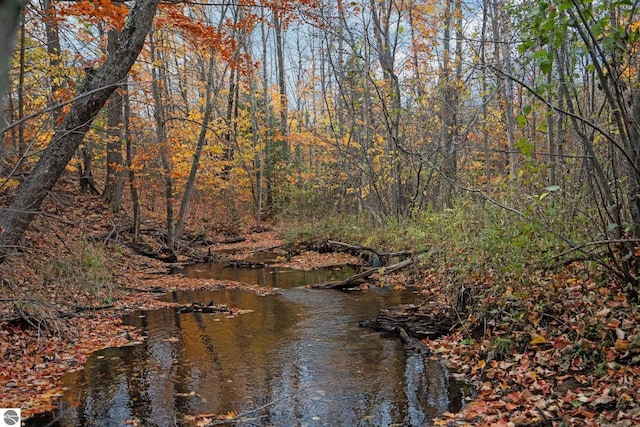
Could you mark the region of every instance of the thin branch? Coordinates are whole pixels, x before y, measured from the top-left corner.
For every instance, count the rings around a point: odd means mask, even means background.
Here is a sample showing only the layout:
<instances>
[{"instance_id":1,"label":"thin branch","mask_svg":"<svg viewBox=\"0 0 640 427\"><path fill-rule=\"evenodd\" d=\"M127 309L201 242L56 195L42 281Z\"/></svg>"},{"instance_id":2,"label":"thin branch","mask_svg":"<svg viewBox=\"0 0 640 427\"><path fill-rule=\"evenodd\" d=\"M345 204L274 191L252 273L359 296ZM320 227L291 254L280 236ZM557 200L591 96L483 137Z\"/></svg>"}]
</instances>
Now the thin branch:
<instances>
[{"instance_id":1,"label":"thin branch","mask_svg":"<svg viewBox=\"0 0 640 427\"><path fill-rule=\"evenodd\" d=\"M633 242L634 243L640 243L640 239L613 239L611 240L605 240L590 242L588 242L575 246L552 257L547 260L548 261L554 260L562 257L576 251L581 251L587 253L583 249L588 247L595 246L601 246L613 244L621 244Z\"/></svg>"},{"instance_id":2,"label":"thin branch","mask_svg":"<svg viewBox=\"0 0 640 427\"><path fill-rule=\"evenodd\" d=\"M288 394L279 398L269 402L263 405L250 410L245 411L239 414L235 417L228 419L224 419L212 422L206 425L205 427L221 425L225 425L238 422L245 421L248 415L260 412L283 401L293 397L308 389L325 385L331 382L323 382L325 383L311 384L301 388L294 393Z\"/></svg>"},{"instance_id":3,"label":"thin branch","mask_svg":"<svg viewBox=\"0 0 640 427\"><path fill-rule=\"evenodd\" d=\"M116 83L100 87L83 93L71 99L61 103L56 104L47 108L38 111L24 117L8 125L4 128L0 129L0 135L4 134L7 131L22 124L23 123L45 113L50 112L63 107L66 105L73 103L83 98L93 94L104 90L114 86L122 86L126 84L126 80Z\"/></svg>"},{"instance_id":4,"label":"thin branch","mask_svg":"<svg viewBox=\"0 0 640 427\"><path fill-rule=\"evenodd\" d=\"M491 69L498 74L515 82L520 85L551 109L557 112L564 114L577 120L597 131L609 141L614 146L619 150L634 170L637 175L640 175L640 171L624 148L616 141L612 135L597 124L577 114L559 107L544 97L533 88L523 81L514 76L504 72L493 66L489 65L487 67Z\"/></svg>"}]
</instances>

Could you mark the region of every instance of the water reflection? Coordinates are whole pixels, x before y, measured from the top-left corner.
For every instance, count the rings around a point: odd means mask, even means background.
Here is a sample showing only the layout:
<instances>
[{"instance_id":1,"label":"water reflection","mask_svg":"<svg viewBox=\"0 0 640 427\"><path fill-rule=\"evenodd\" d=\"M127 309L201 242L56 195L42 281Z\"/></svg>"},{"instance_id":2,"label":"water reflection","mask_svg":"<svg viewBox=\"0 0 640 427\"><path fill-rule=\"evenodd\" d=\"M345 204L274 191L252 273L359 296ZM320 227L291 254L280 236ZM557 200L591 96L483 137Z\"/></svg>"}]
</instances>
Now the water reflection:
<instances>
[{"instance_id":1,"label":"water reflection","mask_svg":"<svg viewBox=\"0 0 640 427\"><path fill-rule=\"evenodd\" d=\"M311 290L278 283L282 287L291 287L279 296L259 297L253 294L235 290L180 292L169 294L166 298L184 303L213 301L254 311L234 318L200 313L178 314L173 310L160 310L133 315L124 320L145 330L149 338L139 346L103 350L89 358L86 369L66 376L64 380L68 389L61 401L56 426L107 426L130 425L155 426L187 425L184 415L238 413L246 415L246 420L238 425L309 426L358 426L425 425L434 417L446 410L455 411L460 402L460 393L441 364L416 355L405 355L400 342L356 326L358 321L374 317L380 307L405 303L412 295L382 289L353 293ZM32 425L41 425L42 419L32 421ZM273 274L280 279L288 274Z\"/></svg>"},{"instance_id":2,"label":"water reflection","mask_svg":"<svg viewBox=\"0 0 640 427\"><path fill-rule=\"evenodd\" d=\"M211 262L193 265L174 270L174 273L194 278L214 278L222 280L229 280L269 287L289 288L332 281L342 280L354 274L355 270L351 267L347 266L323 268L307 271L284 267L267 266L263 268L242 268L234 267L225 262Z\"/></svg>"}]
</instances>

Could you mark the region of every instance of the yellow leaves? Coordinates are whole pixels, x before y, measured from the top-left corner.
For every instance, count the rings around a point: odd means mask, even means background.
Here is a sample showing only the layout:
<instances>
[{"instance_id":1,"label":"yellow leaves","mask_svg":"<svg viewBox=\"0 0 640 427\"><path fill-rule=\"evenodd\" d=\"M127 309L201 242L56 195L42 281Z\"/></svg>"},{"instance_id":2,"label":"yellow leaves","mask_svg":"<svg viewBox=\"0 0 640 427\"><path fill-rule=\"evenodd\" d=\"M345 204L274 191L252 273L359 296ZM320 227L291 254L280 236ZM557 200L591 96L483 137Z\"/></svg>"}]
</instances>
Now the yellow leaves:
<instances>
[{"instance_id":1,"label":"yellow leaves","mask_svg":"<svg viewBox=\"0 0 640 427\"><path fill-rule=\"evenodd\" d=\"M19 180L13 178L9 178L7 179L0 180L0 187L6 189L12 189L17 187L21 184Z\"/></svg>"},{"instance_id":2,"label":"yellow leaves","mask_svg":"<svg viewBox=\"0 0 640 427\"><path fill-rule=\"evenodd\" d=\"M545 344L548 342L546 338L543 336L541 335L537 335L533 337L532 338L530 342L531 345L536 345Z\"/></svg>"},{"instance_id":3,"label":"yellow leaves","mask_svg":"<svg viewBox=\"0 0 640 427\"><path fill-rule=\"evenodd\" d=\"M617 351L623 351L627 350L629 345L628 341L626 341L622 339L617 339L615 342L614 346Z\"/></svg>"}]
</instances>

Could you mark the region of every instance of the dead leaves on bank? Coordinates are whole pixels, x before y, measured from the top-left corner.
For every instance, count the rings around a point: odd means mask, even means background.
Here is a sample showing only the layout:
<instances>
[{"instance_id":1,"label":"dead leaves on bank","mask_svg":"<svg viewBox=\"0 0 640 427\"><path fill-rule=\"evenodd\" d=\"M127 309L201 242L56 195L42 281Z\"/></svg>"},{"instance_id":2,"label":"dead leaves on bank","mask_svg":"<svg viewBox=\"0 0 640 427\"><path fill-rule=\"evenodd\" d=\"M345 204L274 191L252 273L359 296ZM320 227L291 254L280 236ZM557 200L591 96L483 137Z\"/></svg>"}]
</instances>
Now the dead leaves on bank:
<instances>
[{"instance_id":1,"label":"dead leaves on bank","mask_svg":"<svg viewBox=\"0 0 640 427\"><path fill-rule=\"evenodd\" d=\"M234 307L181 305L156 299L157 293L133 292L115 302L110 310L88 313L58 320L60 332L43 337L37 329L11 325L5 322L0 325L0 401L4 407L21 407L23 416L27 417L56 408L53 403L62 393L61 378L67 372L82 368L91 353L102 348L139 344L144 338L133 328L122 324L119 315L136 310L151 310L163 308L172 308L185 311L218 312L228 316L236 316L248 312ZM260 294L275 293L273 289L225 281L189 279L173 276L164 276L152 280L140 281L135 286L141 289L161 288L167 291L171 290L241 288Z\"/></svg>"},{"instance_id":2,"label":"dead leaves on bank","mask_svg":"<svg viewBox=\"0 0 640 427\"><path fill-rule=\"evenodd\" d=\"M63 374L83 366L89 354L96 350L107 347L125 345L139 338L132 328L124 326L116 316L104 314L70 318L64 335L55 335L44 339L38 335L38 331L5 325L0 330L0 395L0 401L4 407L21 407L23 416L28 417L36 413L54 409L52 402L63 392L59 381Z\"/></svg>"},{"instance_id":3,"label":"dead leaves on bank","mask_svg":"<svg viewBox=\"0 0 640 427\"><path fill-rule=\"evenodd\" d=\"M614 284L601 285L590 279L558 275L553 277L540 277L529 287L490 287L491 302L484 306L485 317L481 319L472 315L467 320L467 332L484 322L481 338L472 339L461 331L434 341L424 340L433 351L448 361L456 376L473 384L477 393L459 415L446 413L435 425L470 425L493 426L543 425L598 426L606 425L627 426L640 425L640 314L636 306L629 301L624 290Z\"/></svg>"}]
</instances>

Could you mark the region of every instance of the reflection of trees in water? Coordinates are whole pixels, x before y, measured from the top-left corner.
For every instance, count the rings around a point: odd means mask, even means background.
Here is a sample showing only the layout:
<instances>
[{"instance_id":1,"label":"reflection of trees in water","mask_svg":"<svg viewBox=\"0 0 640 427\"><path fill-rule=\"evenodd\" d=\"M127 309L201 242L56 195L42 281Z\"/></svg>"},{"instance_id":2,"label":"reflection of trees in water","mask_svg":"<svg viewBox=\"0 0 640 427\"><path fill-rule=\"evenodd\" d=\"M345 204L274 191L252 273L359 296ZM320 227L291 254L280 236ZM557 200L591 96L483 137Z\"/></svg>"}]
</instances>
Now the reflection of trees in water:
<instances>
[{"instance_id":1,"label":"reflection of trees in water","mask_svg":"<svg viewBox=\"0 0 640 427\"><path fill-rule=\"evenodd\" d=\"M406 357L399 340L385 338L371 330L357 328L357 321L373 317L381 305L388 306L406 303L408 295L377 290L355 293L317 291L300 288L284 291L283 295L260 297L248 292L229 290L174 293L171 299L183 303L212 301L255 311L229 319L224 316L199 313L178 314L173 310L159 310L146 313L146 317L131 316L128 320L148 333L149 339L141 345L104 351L91 357L86 369L75 374L77 387L67 392L65 399L70 402L77 396L74 414L64 416L70 425L120 425L127 419L136 418L146 425L171 425L184 414L242 412L266 406L251 416L259 417L261 423L284 425L318 422L359 425L365 420L375 425L394 424L421 425L450 408L457 398L449 396L452 387L442 364L417 356Z\"/></svg>"},{"instance_id":2,"label":"reflection of trees in water","mask_svg":"<svg viewBox=\"0 0 640 427\"><path fill-rule=\"evenodd\" d=\"M253 310L253 312L230 319L198 313L184 317L182 323L181 362L182 367L180 379L189 393L193 391L205 399L190 397L190 406L184 410L188 413L210 412L217 413L226 413L257 405L256 396L264 396L262 389L268 383L267 378L278 373L270 372L277 368L277 361L273 361L273 355L282 341L289 339L287 331L295 322L295 307L291 304L273 297L259 297L250 293L235 291L222 290L214 292L188 292L179 302L200 301L221 301L230 306Z\"/></svg>"}]
</instances>

